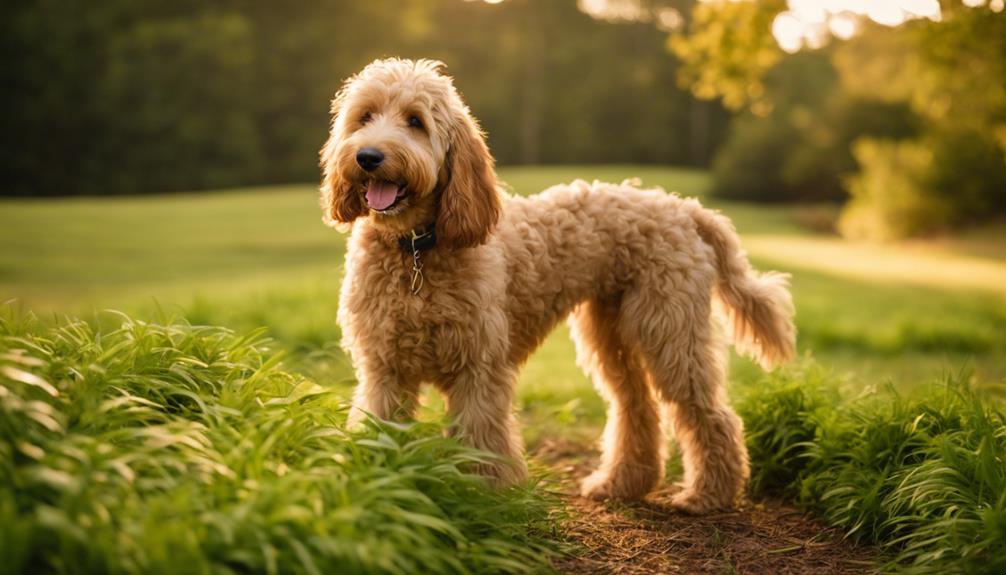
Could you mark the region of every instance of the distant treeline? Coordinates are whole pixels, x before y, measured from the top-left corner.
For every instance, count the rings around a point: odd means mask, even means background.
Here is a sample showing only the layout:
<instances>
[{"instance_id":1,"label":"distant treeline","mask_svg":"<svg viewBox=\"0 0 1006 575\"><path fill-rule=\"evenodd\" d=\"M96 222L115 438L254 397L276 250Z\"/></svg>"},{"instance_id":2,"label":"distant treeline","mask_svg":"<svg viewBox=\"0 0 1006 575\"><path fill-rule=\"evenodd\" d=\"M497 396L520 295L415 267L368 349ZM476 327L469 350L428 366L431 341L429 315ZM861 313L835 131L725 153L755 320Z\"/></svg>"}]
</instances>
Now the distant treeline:
<instances>
[{"instance_id":1,"label":"distant treeline","mask_svg":"<svg viewBox=\"0 0 1006 575\"><path fill-rule=\"evenodd\" d=\"M500 163L651 162L707 166L730 118L717 104L696 101L676 85L676 62L666 47L667 35L648 24L614 24L595 20L577 10L575 0L511 0L498 5L457 0L382 0L378 2L304 0L277 2L270 0L13 0L0 9L0 61L4 78L0 98L4 118L0 148L0 195L61 195L142 193L309 180L317 179L317 153L327 130L329 100L343 79L376 57L394 55L442 59L489 134L491 147Z\"/></svg>"}]
</instances>

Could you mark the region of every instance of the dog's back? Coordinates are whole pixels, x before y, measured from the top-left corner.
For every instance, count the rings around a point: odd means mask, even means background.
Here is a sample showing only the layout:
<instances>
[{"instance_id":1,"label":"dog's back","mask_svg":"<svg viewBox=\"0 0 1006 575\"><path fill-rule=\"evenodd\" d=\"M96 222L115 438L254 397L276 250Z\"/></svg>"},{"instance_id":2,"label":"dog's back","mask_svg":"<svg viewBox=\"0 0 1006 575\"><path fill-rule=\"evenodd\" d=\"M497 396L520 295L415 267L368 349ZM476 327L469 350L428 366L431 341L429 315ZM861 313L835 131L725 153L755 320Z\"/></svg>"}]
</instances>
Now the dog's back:
<instances>
[{"instance_id":1,"label":"dog's back","mask_svg":"<svg viewBox=\"0 0 1006 575\"><path fill-rule=\"evenodd\" d=\"M579 302L614 297L641 280L683 272L692 277L682 289L714 291L724 305L738 349L753 356L767 367L792 358L796 334L791 319L793 309L785 275L775 273L757 274L750 268L731 223L723 216L702 207L698 200L669 194L659 188L643 189L631 180L618 184L577 180L569 184L558 185L528 197L509 197L499 229L508 260L509 296L518 339L536 343ZM699 281L702 266L711 272L706 283ZM531 327L535 333L519 337Z\"/></svg>"}]
</instances>

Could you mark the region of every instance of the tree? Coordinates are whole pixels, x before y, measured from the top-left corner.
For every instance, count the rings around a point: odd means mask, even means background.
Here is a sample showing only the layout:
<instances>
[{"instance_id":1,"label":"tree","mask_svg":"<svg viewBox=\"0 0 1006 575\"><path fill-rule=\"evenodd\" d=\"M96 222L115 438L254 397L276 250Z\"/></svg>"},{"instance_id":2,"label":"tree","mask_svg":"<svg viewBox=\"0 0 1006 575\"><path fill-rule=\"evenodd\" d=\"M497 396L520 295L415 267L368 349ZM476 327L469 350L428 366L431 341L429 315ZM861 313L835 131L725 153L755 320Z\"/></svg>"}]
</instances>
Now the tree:
<instances>
[{"instance_id":1,"label":"tree","mask_svg":"<svg viewBox=\"0 0 1006 575\"><path fill-rule=\"evenodd\" d=\"M0 144L0 173L4 195L53 195L151 192L309 180L317 179L317 153L327 134L329 101L342 81L375 58L390 56L442 59L491 139L489 145L500 162L645 162L706 164L722 135L728 116L718 105L702 105L704 122L695 123L689 112L695 100L676 85L676 63L665 50L666 33L646 22L594 18L579 9L577 0L510 0L496 5L458 0L384 0L370 3L345 0L300 0L290 3L259 0L112 0L97 3L80 0L13 0L0 7L0 60L6 73L0 104L6 111ZM650 7L670 5L654 0Z\"/></svg>"},{"instance_id":2,"label":"tree","mask_svg":"<svg viewBox=\"0 0 1006 575\"><path fill-rule=\"evenodd\" d=\"M716 188L736 191L743 183L728 173L740 166L743 172L757 177L756 158L759 153L767 167L754 197L765 196L773 186L780 190L771 198L809 197L796 183L819 181L818 188L846 180L853 200L843 217L842 230L886 238L904 234L917 234L980 221L1006 212L1006 14L991 7L969 8L957 2L943 2L941 16L912 20L893 28L861 21L858 36L812 51L831 62L839 82L812 106L794 105L790 96L799 86L772 84L772 77L805 54L785 56L780 48L772 48L772 25L782 8L778 2L713 3L698 7L688 34L676 36L672 45L685 62L683 78L703 97L719 97L733 107L745 107L764 121L748 119L736 125L716 165ZM784 158L768 158L761 147L774 147ZM859 174L847 179L842 172L858 168ZM856 218L870 219L871 225L854 225ZM893 184L892 174L900 174L901 184ZM857 162L845 162L853 149ZM893 222L889 229L881 229L883 222ZM917 219L905 226L902 219Z\"/></svg>"}]
</instances>

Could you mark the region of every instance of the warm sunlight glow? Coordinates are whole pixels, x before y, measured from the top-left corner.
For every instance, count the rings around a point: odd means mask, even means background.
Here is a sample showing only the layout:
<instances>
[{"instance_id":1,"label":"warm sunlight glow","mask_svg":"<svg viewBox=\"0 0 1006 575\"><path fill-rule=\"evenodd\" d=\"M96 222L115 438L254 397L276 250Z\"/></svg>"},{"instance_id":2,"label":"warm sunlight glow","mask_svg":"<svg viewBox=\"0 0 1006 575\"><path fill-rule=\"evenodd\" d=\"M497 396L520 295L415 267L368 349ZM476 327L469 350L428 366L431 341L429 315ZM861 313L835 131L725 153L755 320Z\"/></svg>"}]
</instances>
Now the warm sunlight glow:
<instances>
[{"instance_id":1,"label":"warm sunlight glow","mask_svg":"<svg viewBox=\"0 0 1006 575\"><path fill-rule=\"evenodd\" d=\"M908 20L924 18L939 22L942 15L938 0L788 0L788 9L777 16L773 24L772 32L780 47L787 52L795 52L805 47L816 48L824 45L830 35L847 40L857 32L860 20L866 18L880 25L892 27L900 25ZM987 0L965 0L970 5L985 5ZM1004 0L991 0L1000 3Z\"/></svg>"},{"instance_id":2,"label":"warm sunlight glow","mask_svg":"<svg viewBox=\"0 0 1006 575\"><path fill-rule=\"evenodd\" d=\"M611 21L640 22L653 22L660 29L666 32L675 31L683 25L684 20L680 12L674 8L663 6L645 6L637 0L577 0L579 10L596 19Z\"/></svg>"},{"instance_id":3,"label":"warm sunlight glow","mask_svg":"<svg viewBox=\"0 0 1006 575\"><path fill-rule=\"evenodd\" d=\"M773 34L782 50L793 53L803 48L814 48L822 46L830 36L845 39L851 38L860 29L860 20L867 19L884 26L894 27L914 19L927 19L940 22L942 15L939 0L788 0L788 9L777 16L772 28ZM1004 11L1006 0L962 0L964 5L973 8L987 7L996 13ZM723 3L755 0L698 0L702 3ZM603 4L604 0L594 0Z\"/></svg>"},{"instance_id":4,"label":"warm sunlight glow","mask_svg":"<svg viewBox=\"0 0 1006 575\"><path fill-rule=\"evenodd\" d=\"M846 40L855 35L859 27L858 19L850 13L845 12L836 15L831 18L828 23L829 29L832 34L839 39Z\"/></svg>"},{"instance_id":5,"label":"warm sunlight glow","mask_svg":"<svg viewBox=\"0 0 1006 575\"><path fill-rule=\"evenodd\" d=\"M800 265L822 272L861 281L888 282L900 282L938 289L1005 291L1001 286L1006 285L1006 263L992 259L957 254L941 249L935 245L916 245L910 250L892 248L891 246L844 242L838 239L824 237L795 239L778 235L749 235L744 236L745 247L756 257L771 258L784 264L793 266ZM918 274L919 269L929 270L926 274Z\"/></svg>"},{"instance_id":6,"label":"warm sunlight glow","mask_svg":"<svg viewBox=\"0 0 1006 575\"><path fill-rule=\"evenodd\" d=\"M633 0L577 0L578 8L583 12L595 18L607 20L642 21L648 19L650 13L637 2Z\"/></svg>"}]
</instances>

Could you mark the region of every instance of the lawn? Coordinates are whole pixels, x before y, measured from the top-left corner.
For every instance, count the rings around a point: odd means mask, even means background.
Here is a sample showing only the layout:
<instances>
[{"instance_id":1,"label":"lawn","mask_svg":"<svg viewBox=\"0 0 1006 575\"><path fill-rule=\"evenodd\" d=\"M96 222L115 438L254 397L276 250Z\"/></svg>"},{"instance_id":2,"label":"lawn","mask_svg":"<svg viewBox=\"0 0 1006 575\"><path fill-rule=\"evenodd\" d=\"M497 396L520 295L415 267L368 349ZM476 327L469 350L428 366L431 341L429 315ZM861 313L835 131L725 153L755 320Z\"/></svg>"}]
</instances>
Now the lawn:
<instances>
[{"instance_id":1,"label":"lawn","mask_svg":"<svg viewBox=\"0 0 1006 575\"><path fill-rule=\"evenodd\" d=\"M331 348L339 337L334 319L345 237L321 225L314 188L300 185L146 197L47 200L4 200L0 205L0 299L14 298L36 313L86 313L109 307L149 316L155 308L184 315L191 320L246 329L263 325L286 347L305 354ZM830 210L707 202L731 216L758 268L783 270L792 273L801 350L863 385L923 379L970 365L982 380L1000 381L1006 375L1006 254L999 254L995 238L952 244L946 242L895 247L850 244L816 228L825 227ZM575 177L616 181L631 177L687 195L703 196L709 180L704 172L646 166L564 166L503 168L499 176L517 192L527 194ZM537 394L567 390L575 397L587 386L572 363L572 347L561 329L527 367L523 382ZM752 372L749 363L735 361L738 376Z\"/></svg>"},{"instance_id":2,"label":"lawn","mask_svg":"<svg viewBox=\"0 0 1006 575\"><path fill-rule=\"evenodd\" d=\"M539 526L548 503L523 491L497 500L467 483L451 483L471 455L448 444L433 446L455 463L439 468L422 449L387 459L387 440L399 450L433 439L429 430L372 429L357 451L324 439L341 420L323 415L345 397L353 382L351 367L339 348L335 318L345 236L322 226L313 186L293 185L195 194L0 202L0 299L40 318L30 337L16 319L4 327L10 346L31 340L32 360L0 352L0 360L47 366L51 354L73 373L98 373L110 390L121 391L110 372L155 369L168 374L164 390L133 379L137 409L115 402L117 418L147 413L162 425L201 426L193 438L206 451L185 462L169 453L170 480L201 495L179 512L185 521L203 524L214 545L236 555L225 560L266 572L281 557L313 567L307 557L379 571L426 560L411 547L448 543L471 551L442 570L463 570L504 563L513 546L542 544L541 534L521 534L515 509L529 505ZM1006 383L1006 261L996 229L959 239L886 246L848 244L826 230L835 210L826 206L782 207L706 201L733 219L757 267L791 272L802 359L798 367L767 379L748 359L733 358L730 385L747 422L757 493L778 493L819 513L865 542L882 544L917 531L928 539L905 560L933 561L927 553L982 557L1003 540L979 530L1002 520L1003 502L983 503L1005 480L1000 470L1003 423L973 399L928 401L928 384L952 373L957 389ZM567 331L561 327L522 371L519 401L525 436L532 451L559 437L584 447L597 438L605 406L575 365ZM410 479L387 501L373 494L366 512L403 513L403 530L388 535L389 563L377 567L364 563L379 547L356 526L347 536L360 538L357 550L332 547L328 536L347 528L318 514L368 489L352 480L354 474L379 476L390 467L393 484L407 468L444 487L434 505L413 492L429 490ZM499 175L518 193L530 193L575 177L616 181L631 177L687 195L703 197L709 181L704 172L657 167L566 166L502 168ZM996 508L998 515L967 515L949 531L910 509L918 494L900 483L923 465L944 464L956 474L962 458L939 459L969 449L984 463L966 468L982 479L960 488L973 498L934 506L924 513ZM49 435L16 435L19 444L59 451L63 477L105 459L97 444L118 433L113 425L80 428L73 449ZM23 387L35 380L19 376L10 388L25 406L41 409L60 426L106 406L93 391L63 389L58 401ZM154 555L131 557L159 569L174 548L215 566L217 558L179 532L147 540L142 517L125 514L137 546L152 545ZM216 525L205 515L229 489L243 489L227 474L193 483L178 473L189 465L239 469L240 479L263 487L249 507L226 497ZM261 327L272 341L235 339L213 328L120 328L121 320L109 307L158 324L225 326L243 335ZM117 501L171 503L157 495L132 492L119 482L109 487L87 486L75 496ZM295 431L320 441L292 456L278 428L245 429L240 422L245 416L271 427L288 416ZM499 543L484 529L488 519L461 503L471 497L498 508L506 535ZM314 483L310 470L324 450L341 452L335 471L341 484ZM245 535L263 540L264 554L227 546L245 513L259 513ZM0 479L27 481L42 494L54 488L34 470L22 479L16 467L0 471ZM304 510L281 534L267 516L283 505ZM165 341L116 364L123 341ZM203 337L231 351L222 367L204 357ZM0 549L16 550L38 532L0 533ZM325 531L308 552L295 542L307 524ZM180 412L165 390L177 384L176 397L198 398L199 410ZM79 316L91 323L44 334L64 316ZM887 385L918 404L909 405L872 392ZM428 394L424 419L438 421L440 400ZM115 525L109 524L95 545L115 549ZM57 547L69 558L78 544L71 529ZM927 427L913 409L952 423ZM282 491L300 483L313 486L299 498ZM81 516L102 523L102 509L88 507ZM47 367L37 375L46 381L64 377ZM273 477L279 464L292 469L287 480ZM17 505L0 497L0 518ZM891 452L917 454L907 459L889 460ZM239 441L233 430L244 429L251 443ZM867 502L851 497L861 491L874 494ZM858 516L841 507L867 505ZM248 378L257 383L245 393L239 389ZM973 540L966 549L953 542L963 537ZM267 358L281 352L282 365ZM15 424L10 433L28 433Z\"/></svg>"}]
</instances>

